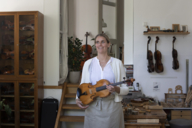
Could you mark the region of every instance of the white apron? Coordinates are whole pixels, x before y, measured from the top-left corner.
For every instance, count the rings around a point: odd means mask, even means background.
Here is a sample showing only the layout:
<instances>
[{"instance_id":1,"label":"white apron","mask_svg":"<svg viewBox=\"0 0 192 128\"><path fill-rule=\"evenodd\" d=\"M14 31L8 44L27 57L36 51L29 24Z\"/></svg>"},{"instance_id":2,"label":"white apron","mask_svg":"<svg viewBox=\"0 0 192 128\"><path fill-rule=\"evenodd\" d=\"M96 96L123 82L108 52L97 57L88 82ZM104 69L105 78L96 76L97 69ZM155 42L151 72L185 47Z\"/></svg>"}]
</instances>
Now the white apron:
<instances>
[{"instance_id":1,"label":"white apron","mask_svg":"<svg viewBox=\"0 0 192 128\"><path fill-rule=\"evenodd\" d=\"M123 113L122 106L121 102L115 102L114 99L114 94L111 94L111 95L105 98L101 98L99 97L89 105L89 106L85 111L85 117L84 124L84 128L124 128L124 117Z\"/></svg>"}]
</instances>

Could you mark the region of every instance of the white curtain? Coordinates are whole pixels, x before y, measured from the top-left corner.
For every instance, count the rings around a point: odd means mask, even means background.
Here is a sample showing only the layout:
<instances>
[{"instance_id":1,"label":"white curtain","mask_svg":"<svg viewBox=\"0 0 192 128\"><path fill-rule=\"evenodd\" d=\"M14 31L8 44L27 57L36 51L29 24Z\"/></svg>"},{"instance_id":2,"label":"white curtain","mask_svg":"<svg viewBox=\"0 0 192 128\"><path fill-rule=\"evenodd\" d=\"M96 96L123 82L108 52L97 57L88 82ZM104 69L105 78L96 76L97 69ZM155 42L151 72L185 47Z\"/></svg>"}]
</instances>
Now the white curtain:
<instances>
[{"instance_id":1,"label":"white curtain","mask_svg":"<svg viewBox=\"0 0 192 128\"><path fill-rule=\"evenodd\" d=\"M67 58L68 52L68 3L67 1L69 0L62 0L62 2L61 2L63 5L63 10L62 8L63 13L61 21L63 23L59 23L61 24L63 33L62 34L62 41L60 47L61 47L60 62L60 77L59 84L63 84L65 81L67 77L68 73L68 56Z\"/></svg>"}]
</instances>

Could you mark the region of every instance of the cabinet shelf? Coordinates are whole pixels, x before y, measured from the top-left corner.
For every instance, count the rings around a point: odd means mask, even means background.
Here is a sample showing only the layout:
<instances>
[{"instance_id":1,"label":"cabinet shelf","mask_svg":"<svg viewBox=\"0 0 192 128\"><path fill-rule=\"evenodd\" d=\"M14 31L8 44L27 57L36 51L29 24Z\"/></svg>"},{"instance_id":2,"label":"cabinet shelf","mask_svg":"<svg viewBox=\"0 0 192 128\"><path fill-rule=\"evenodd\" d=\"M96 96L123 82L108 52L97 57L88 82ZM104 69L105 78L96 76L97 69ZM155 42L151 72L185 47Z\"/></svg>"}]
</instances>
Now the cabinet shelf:
<instances>
[{"instance_id":1,"label":"cabinet shelf","mask_svg":"<svg viewBox=\"0 0 192 128\"><path fill-rule=\"evenodd\" d=\"M20 110L20 112L36 112L33 110Z\"/></svg>"},{"instance_id":2,"label":"cabinet shelf","mask_svg":"<svg viewBox=\"0 0 192 128\"><path fill-rule=\"evenodd\" d=\"M20 126L36 126L33 124L22 124L21 122Z\"/></svg>"},{"instance_id":3,"label":"cabinet shelf","mask_svg":"<svg viewBox=\"0 0 192 128\"><path fill-rule=\"evenodd\" d=\"M13 95L0 95L0 97L14 97L12 98L16 97Z\"/></svg>"},{"instance_id":4,"label":"cabinet shelf","mask_svg":"<svg viewBox=\"0 0 192 128\"><path fill-rule=\"evenodd\" d=\"M191 33L189 32L147 32L142 34L146 35L187 35Z\"/></svg>"},{"instance_id":5,"label":"cabinet shelf","mask_svg":"<svg viewBox=\"0 0 192 128\"><path fill-rule=\"evenodd\" d=\"M8 124L10 123L2 123L1 126L15 126L15 124L10 124L12 123Z\"/></svg>"},{"instance_id":6,"label":"cabinet shelf","mask_svg":"<svg viewBox=\"0 0 192 128\"><path fill-rule=\"evenodd\" d=\"M20 98L34 98L34 96L20 96Z\"/></svg>"}]
</instances>

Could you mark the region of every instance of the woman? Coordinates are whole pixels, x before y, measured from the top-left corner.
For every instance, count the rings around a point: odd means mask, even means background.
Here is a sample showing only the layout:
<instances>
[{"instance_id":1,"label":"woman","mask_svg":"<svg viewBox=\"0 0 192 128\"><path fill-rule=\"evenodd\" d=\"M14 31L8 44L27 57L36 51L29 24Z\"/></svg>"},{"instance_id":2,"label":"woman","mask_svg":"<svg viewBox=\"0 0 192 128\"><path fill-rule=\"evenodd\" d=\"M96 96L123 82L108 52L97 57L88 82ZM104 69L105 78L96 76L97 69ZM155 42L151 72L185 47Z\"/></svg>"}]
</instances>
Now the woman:
<instances>
[{"instance_id":1,"label":"woman","mask_svg":"<svg viewBox=\"0 0 192 128\"><path fill-rule=\"evenodd\" d=\"M84 128L124 128L124 117L122 109L122 103L121 105L122 96L120 95L127 95L129 90L128 91L128 87L124 84L116 86L106 85L107 89L112 93L107 97L103 98L97 97L95 101L94 101L88 105L83 105L81 101L77 98L76 99L76 103L80 108L85 109ZM122 81L125 76L125 70L123 65L121 61L108 55L108 49L110 46L110 42L108 36L102 33L103 34L98 34L95 38L95 44L97 52L97 56L93 58L86 61L84 65L82 74L81 83L90 83L94 86L99 80L104 79L108 80L110 83L114 83Z\"/></svg>"}]
</instances>

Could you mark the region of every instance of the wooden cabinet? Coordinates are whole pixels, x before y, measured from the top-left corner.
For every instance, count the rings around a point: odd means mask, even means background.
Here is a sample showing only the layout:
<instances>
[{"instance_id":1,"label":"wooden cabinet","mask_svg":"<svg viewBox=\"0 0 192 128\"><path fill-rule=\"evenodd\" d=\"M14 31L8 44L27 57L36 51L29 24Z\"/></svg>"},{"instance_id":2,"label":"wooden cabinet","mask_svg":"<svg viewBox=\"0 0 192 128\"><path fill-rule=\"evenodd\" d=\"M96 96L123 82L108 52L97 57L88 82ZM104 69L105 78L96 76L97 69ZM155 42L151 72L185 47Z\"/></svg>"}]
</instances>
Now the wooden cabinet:
<instances>
[{"instance_id":1,"label":"wooden cabinet","mask_svg":"<svg viewBox=\"0 0 192 128\"><path fill-rule=\"evenodd\" d=\"M190 119L191 121L191 111L189 110L172 110L171 113L171 119L180 119L178 118L186 119Z\"/></svg>"},{"instance_id":2,"label":"wooden cabinet","mask_svg":"<svg viewBox=\"0 0 192 128\"><path fill-rule=\"evenodd\" d=\"M12 109L12 114L8 117L3 109L0 113L0 128L28 128L26 127L33 128L31 127L38 128L39 122L39 109L41 101L43 97L43 90L37 87L43 85L43 16L40 12L34 11L29 11L27 12L0 12L0 100L5 99L5 103L9 105Z\"/></svg>"},{"instance_id":3,"label":"wooden cabinet","mask_svg":"<svg viewBox=\"0 0 192 128\"><path fill-rule=\"evenodd\" d=\"M161 123L157 124L145 124L131 123L133 124L129 123L125 123L125 128L160 128L161 127Z\"/></svg>"}]
</instances>

